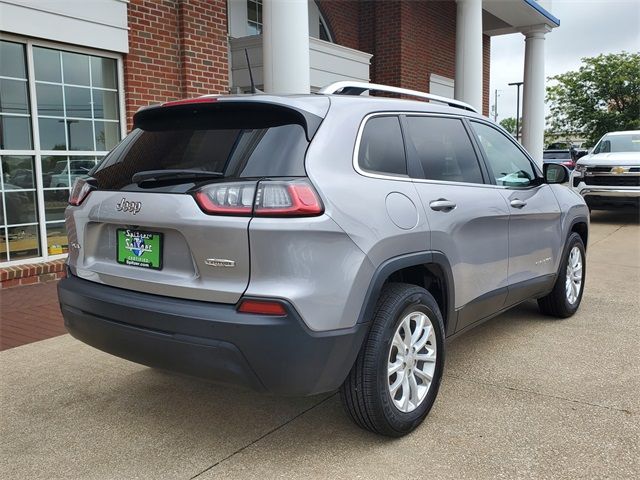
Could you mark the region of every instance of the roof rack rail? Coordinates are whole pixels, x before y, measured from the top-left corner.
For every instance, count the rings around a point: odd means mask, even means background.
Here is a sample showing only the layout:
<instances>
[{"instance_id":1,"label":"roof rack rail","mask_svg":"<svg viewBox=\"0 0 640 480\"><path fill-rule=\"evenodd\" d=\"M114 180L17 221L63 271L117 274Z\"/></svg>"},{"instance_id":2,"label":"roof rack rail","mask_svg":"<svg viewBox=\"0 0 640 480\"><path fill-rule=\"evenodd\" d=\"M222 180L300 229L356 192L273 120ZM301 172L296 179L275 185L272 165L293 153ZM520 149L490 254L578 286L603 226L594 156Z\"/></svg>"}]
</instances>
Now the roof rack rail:
<instances>
[{"instance_id":1,"label":"roof rack rail","mask_svg":"<svg viewBox=\"0 0 640 480\"><path fill-rule=\"evenodd\" d=\"M478 113L476 109L469 104L453 99L418 91L385 85L362 82L348 81L339 81L324 87L317 92L321 94L360 95L366 91L378 91L412 96L425 99L436 102L443 103L449 106L466 110L476 113Z\"/></svg>"}]
</instances>

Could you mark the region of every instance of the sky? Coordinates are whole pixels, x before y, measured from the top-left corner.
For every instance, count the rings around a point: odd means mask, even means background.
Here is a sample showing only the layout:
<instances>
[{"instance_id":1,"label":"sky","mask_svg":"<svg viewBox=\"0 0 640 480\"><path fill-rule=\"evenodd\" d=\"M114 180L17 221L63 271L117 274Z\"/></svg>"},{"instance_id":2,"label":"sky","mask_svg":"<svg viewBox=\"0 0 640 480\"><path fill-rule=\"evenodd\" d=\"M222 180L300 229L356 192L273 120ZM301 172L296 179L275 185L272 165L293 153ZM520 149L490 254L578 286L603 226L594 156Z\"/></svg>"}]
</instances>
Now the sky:
<instances>
[{"instance_id":1,"label":"sky","mask_svg":"<svg viewBox=\"0 0 640 480\"><path fill-rule=\"evenodd\" d=\"M640 51L640 0L553 0L550 12L559 19L562 25L546 35L545 46L546 61L544 74L548 77L580 68L580 58L595 56L603 53L636 52ZM508 117L516 117L516 87L507 84L522 80L524 64L524 36L519 34L491 37L491 94L490 105L494 104L494 90L499 89L498 108L498 121Z\"/></svg>"}]
</instances>

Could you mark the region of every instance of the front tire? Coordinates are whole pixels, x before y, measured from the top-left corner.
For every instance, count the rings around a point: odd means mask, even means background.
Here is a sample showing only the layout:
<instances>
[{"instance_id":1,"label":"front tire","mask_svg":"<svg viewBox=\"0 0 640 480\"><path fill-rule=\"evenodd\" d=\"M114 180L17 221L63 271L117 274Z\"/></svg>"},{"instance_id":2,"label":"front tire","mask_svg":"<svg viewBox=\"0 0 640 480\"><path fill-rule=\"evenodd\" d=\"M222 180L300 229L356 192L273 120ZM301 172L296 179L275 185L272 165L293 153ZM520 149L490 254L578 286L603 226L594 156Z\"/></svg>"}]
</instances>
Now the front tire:
<instances>
[{"instance_id":1,"label":"front tire","mask_svg":"<svg viewBox=\"0 0 640 480\"><path fill-rule=\"evenodd\" d=\"M543 314L560 318L566 318L571 316L576 312L579 307L583 293L586 276L586 261L585 248L582 239L579 234L574 232L569 236L558 276L553 289L548 295L542 298L538 299L539 308Z\"/></svg>"},{"instance_id":2,"label":"front tire","mask_svg":"<svg viewBox=\"0 0 640 480\"><path fill-rule=\"evenodd\" d=\"M392 282L384 287L378 301L371 329L351 371L340 389L341 400L348 414L360 427L382 435L398 437L408 434L422 422L432 407L438 392L444 364L444 323L437 303L429 292L417 286Z\"/></svg>"}]
</instances>

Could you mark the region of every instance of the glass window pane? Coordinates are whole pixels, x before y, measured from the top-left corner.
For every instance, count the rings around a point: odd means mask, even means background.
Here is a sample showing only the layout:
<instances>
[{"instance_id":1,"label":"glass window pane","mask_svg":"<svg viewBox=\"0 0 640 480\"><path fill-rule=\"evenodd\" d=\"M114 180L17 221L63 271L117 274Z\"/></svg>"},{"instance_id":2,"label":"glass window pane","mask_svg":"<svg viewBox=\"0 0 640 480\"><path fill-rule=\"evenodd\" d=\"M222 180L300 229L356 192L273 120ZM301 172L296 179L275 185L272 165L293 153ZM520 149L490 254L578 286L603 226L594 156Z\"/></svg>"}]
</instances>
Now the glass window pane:
<instances>
[{"instance_id":1,"label":"glass window pane","mask_svg":"<svg viewBox=\"0 0 640 480\"><path fill-rule=\"evenodd\" d=\"M57 188L59 185L65 187L69 185L68 174L68 157L54 156L42 156L41 159L43 183L43 188ZM63 180L59 181L62 176Z\"/></svg>"},{"instance_id":2,"label":"glass window pane","mask_svg":"<svg viewBox=\"0 0 640 480\"><path fill-rule=\"evenodd\" d=\"M111 122L101 122L95 121L96 145L96 150L101 151L108 151L115 147L120 142L120 132L119 123Z\"/></svg>"},{"instance_id":3,"label":"glass window pane","mask_svg":"<svg viewBox=\"0 0 640 480\"><path fill-rule=\"evenodd\" d=\"M36 96L38 112L39 115L56 116L64 116L63 105L63 93L61 85L53 85L36 83Z\"/></svg>"},{"instance_id":4,"label":"glass window pane","mask_svg":"<svg viewBox=\"0 0 640 480\"><path fill-rule=\"evenodd\" d=\"M64 213L68 203L69 193L68 187L63 189L53 190L44 190L45 216L45 221L64 220Z\"/></svg>"},{"instance_id":5,"label":"glass window pane","mask_svg":"<svg viewBox=\"0 0 640 480\"><path fill-rule=\"evenodd\" d=\"M258 20L257 10L257 6L255 2L250 0L247 3L247 19L250 21L257 22Z\"/></svg>"},{"instance_id":6,"label":"glass window pane","mask_svg":"<svg viewBox=\"0 0 640 480\"><path fill-rule=\"evenodd\" d=\"M91 109L91 94L90 89L86 88L71 87L65 86L64 90L65 96L66 113L67 117L72 117L91 118L92 114Z\"/></svg>"},{"instance_id":7,"label":"glass window pane","mask_svg":"<svg viewBox=\"0 0 640 480\"><path fill-rule=\"evenodd\" d=\"M7 229L8 233L10 260L17 260L40 256L39 237L38 226L36 225L30 226L10 227Z\"/></svg>"},{"instance_id":8,"label":"glass window pane","mask_svg":"<svg viewBox=\"0 0 640 480\"><path fill-rule=\"evenodd\" d=\"M0 111L7 113L13 113L28 114L29 112L27 89L27 82L16 80L8 80L4 79L0 81Z\"/></svg>"},{"instance_id":9,"label":"glass window pane","mask_svg":"<svg viewBox=\"0 0 640 480\"><path fill-rule=\"evenodd\" d=\"M373 118L367 122L363 132L358 154L360 167L364 170L392 174L406 175L407 171L404 147L399 120L396 116L386 116Z\"/></svg>"},{"instance_id":10,"label":"glass window pane","mask_svg":"<svg viewBox=\"0 0 640 480\"><path fill-rule=\"evenodd\" d=\"M407 116L407 133L414 146L424 174L421 178L441 181L475 183L483 183L483 179L478 161L470 139L461 121L457 119L437 117L419 116Z\"/></svg>"},{"instance_id":11,"label":"glass window pane","mask_svg":"<svg viewBox=\"0 0 640 480\"><path fill-rule=\"evenodd\" d=\"M0 57L3 61L0 61L0 76L3 76L19 78L26 78L26 65L24 49L24 45L16 43L2 41L0 44Z\"/></svg>"},{"instance_id":12,"label":"glass window pane","mask_svg":"<svg viewBox=\"0 0 640 480\"><path fill-rule=\"evenodd\" d=\"M66 253L68 253L68 242L66 228L64 222L60 222L62 223L47 224L47 243L49 255L56 255Z\"/></svg>"},{"instance_id":13,"label":"glass window pane","mask_svg":"<svg viewBox=\"0 0 640 480\"><path fill-rule=\"evenodd\" d=\"M7 190L5 184L4 198L6 206L6 219L8 225L15 224L33 223L37 222L36 201L36 195L35 191L12 190Z\"/></svg>"},{"instance_id":14,"label":"glass window pane","mask_svg":"<svg viewBox=\"0 0 640 480\"><path fill-rule=\"evenodd\" d=\"M0 235L4 234L4 229L2 228L5 224L4 211L4 198L1 192L0 194ZM4 255L1 253L0 254L0 261L4 261ZM5 250L0 249L0 253L7 251ZM0 241L2 241L2 237L0 236Z\"/></svg>"},{"instance_id":15,"label":"glass window pane","mask_svg":"<svg viewBox=\"0 0 640 480\"><path fill-rule=\"evenodd\" d=\"M62 59L64 79L64 83L78 85L89 86L89 57L85 55L67 52L62 52Z\"/></svg>"},{"instance_id":16,"label":"glass window pane","mask_svg":"<svg viewBox=\"0 0 640 480\"><path fill-rule=\"evenodd\" d=\"M117 92L106 91L102 90L93 89L94 115L95 118L103 118L107 119L118 120L118 101Z\"/></svg>"},{"instance_id":17,"label":"glass window pane","mask_svg":"<svg viewBox=\"0 0 640 480\"><path fill-rule=\"evenodd\" d=\"M47 119L39 118L39 123L40 145L42 150L66 150L65 131L65 123L63 119Z\"/></svg>"},{"instance_id":18,"label":"glass window pane","mask_svg":"<svg viewBox=\"0 0 640 480\"><path fill-rule=\"evenodd\" d=\"M32 156L2 156L3 190L13 190L21 188L28 189L35 188L34 169L34 161Z\"/></svg>"},{"instance_id":19,"label":"glass window pane","mask_svg":"<svg viewBox=\"0 0 640 480\"><path fill-rule=\"evenodd\" d=\"M93 134L92 121L75 120L67 120L69 144L69 150L94 150Z\"/></svg>"},{"instance_id":20,"label":"glass window pane","mask_svg":"<svg viewBox=\"0 0 640 480\"><path fill-rule=\"evenodd\" d=\"M35 75L35 79L38 80L61 83L61 75L60 52L46 48L34 47L33 50Z\"/></svg>"},{"instance_id":21,"label":"glass window pane","mask_svg":"<svg viewBox=\"0 0 640 480\"><path fill-rule=\"evenodd\" d=\"M514 143L512 140L501 132L488 125L476 122L471 122L483 149L490 169L493 173L497 185L512 187L528 187L537 176L530 161Z\"/></svg>"},{"instance_id":22,"label":"glass window pane","mask_svg":"<svg viewBox=\"0 0 640 480\"><path fill-rule=\"evenodd\" d=\"M29 150L32 148L30 119L29 117L20 117L2 116L0 119L0 149Z\"/></svg>"},{"instance_id":23,"label":"glass window pane","mask_svg":"<svg viewBox=\"0 0 640 480\"><path fill-rule=\"evenodd\" d=\"M92 85L95 87L108 88L117 89L116 70L117 65L116 60L107 58L91 57L91 63Z\"/></svg>"}]
</instances>

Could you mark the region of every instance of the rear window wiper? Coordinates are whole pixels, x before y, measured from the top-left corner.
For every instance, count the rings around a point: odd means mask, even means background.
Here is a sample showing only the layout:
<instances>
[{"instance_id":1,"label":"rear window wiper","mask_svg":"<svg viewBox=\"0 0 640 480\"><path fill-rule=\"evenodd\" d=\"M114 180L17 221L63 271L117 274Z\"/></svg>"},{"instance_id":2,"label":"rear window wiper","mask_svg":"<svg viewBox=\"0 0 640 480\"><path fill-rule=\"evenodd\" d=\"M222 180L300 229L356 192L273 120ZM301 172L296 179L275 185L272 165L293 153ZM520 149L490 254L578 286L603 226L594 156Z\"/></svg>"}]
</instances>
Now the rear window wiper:
<instances>
[{"instance_id":1,"label":"rear window wiper","mask_svg":"<svg viewBox=\"0 0 640 480\"><path fill-rule=\"evenodd\" d=\"M135 173L132 177L132 182L138 184L139 186L144 183L166 182L171 184L173 181L192 180L199 180L204 179L221 178L225 175L221 172L217 172L200 170L178 169L165 169L161 170L148 170Z\"/></svg>"}]
</instances>

